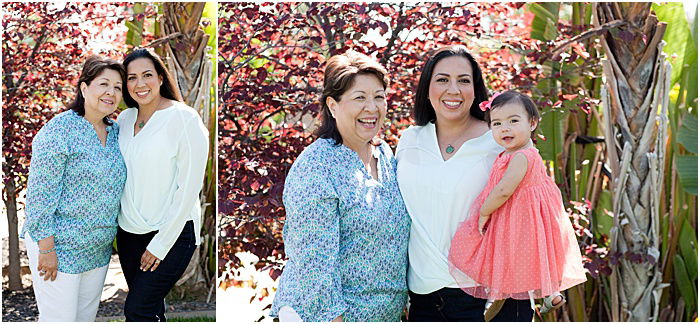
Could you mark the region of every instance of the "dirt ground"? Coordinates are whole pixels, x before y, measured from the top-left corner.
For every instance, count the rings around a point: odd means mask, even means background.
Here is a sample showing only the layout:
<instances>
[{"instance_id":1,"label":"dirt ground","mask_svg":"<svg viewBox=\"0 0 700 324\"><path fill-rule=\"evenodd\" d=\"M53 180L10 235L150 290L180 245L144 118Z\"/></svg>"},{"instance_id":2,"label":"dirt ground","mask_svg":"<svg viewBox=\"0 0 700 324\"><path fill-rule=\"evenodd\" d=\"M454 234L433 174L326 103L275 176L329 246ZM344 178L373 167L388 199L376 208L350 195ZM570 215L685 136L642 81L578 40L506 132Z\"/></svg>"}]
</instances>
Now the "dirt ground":
<instances>
[{"instance_id":1,"label":"dirt ground","mask_svg":"<svg viewBox=\"0 0 700 324\"><path fill-rule=\"evenodd\" d=\"M2 321L35 321L39 318L32 288L31 274L29 270L28 261L25 251L23 240L20 240L20 262L22 269L22 278L24 289L19 291L11 292L7 290L8 286L7 271L9 264L8 238L2 238L2 262L3 270L2 293ZM111 259L101 298L100 306L97 316L102 317L118 316L123 315L123 306L128 290L119 262L118 256L114 254ZM168 312L183 312L207 310L216 310L215 296L207 304L205 295L202 300L188 301L175 301L168 304Z\"/></svg>"}]
</instances>

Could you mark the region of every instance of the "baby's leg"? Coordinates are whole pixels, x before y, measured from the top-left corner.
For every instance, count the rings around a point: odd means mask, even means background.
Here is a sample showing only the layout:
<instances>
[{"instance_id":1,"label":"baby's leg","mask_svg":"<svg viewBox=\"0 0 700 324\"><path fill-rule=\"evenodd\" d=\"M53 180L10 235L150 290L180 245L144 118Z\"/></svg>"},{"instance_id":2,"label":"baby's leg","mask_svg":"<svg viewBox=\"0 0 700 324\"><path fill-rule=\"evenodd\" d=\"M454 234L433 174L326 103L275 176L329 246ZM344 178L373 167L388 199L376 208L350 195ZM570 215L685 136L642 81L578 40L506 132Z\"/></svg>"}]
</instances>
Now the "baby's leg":
<instances>
[{"instance_id":1,"label":"baby's leg","mask_svg":"<svg viewBox=\"0 0 700 324\"><path fill-rule=\"evenodd\" d=\"M564 297L560 292L557 292L553 294L544 298L542 307L540 309L540 313L543 314L547 313L553 310L555 310L563 306L566 301Z\"/></svg>"},{"instance_id":2,"label":"baby's leg","mask_svg":"<svg viewBox=\"0 0 700 324\"><path fill-rule=\"evenodd\" d=\"M559 304L563 302L565 303L566 302L563 297L563 295L559 292L557 292L547 297L551 300L551 304L556 307Z\"/></svg>"}]
</instances>

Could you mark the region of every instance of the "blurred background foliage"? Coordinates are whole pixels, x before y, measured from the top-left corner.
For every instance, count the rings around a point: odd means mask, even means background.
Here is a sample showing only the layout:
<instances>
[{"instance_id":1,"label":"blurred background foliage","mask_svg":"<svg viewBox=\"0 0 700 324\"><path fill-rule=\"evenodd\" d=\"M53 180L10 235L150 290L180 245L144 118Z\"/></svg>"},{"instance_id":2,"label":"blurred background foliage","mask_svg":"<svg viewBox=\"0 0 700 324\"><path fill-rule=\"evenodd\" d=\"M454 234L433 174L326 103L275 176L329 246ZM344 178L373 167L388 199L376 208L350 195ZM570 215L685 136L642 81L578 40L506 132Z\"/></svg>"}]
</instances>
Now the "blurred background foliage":
<instances>
[{"instance_id":1,"label":"blurred background foliage","mask_svg":"<svg viewBox=\"0 0 700 324\"><path fill-rule=\"evenodd\" d=\"M537 145L564 197L564 202L576 229L589 278L586 283L567 291L568 305L542 320L585 321L635 320L635 311L648 321L697 321L697 5L688 3L631 4L551 3L478 3L458 4L424 3L223 3L219 5L218 85L219 89L218 192L219 246L218 276L220 288L254 287L260 300L276 289L240 279L241 253L255 254L255 268L277 280L286 259L281 234L285 216L282 196L285 175L298 154L313 141L325 59L352 48L375 58L391 72L388 115L381 137L395 147L402 131L412 123L410 112L419 73L431 50L445 44L466 45L479 62L490 92L514 89L530 94L542 110ZM621 97L608 84L622 84L637 71L606 70L605 65L616 60L651 66L654 73L640 93L654 102L634 105L635 116L649 116L649 147L641 150L646 168L623 180L620 156L608 147L620 139L613 135L625 124L613 112ZM620 181L639 177L646 185L645 197L653 197L651 222L633 234L628 223L640 215L620 212L628 196ZM641 268L645 280L638 298L636 282L619 280ZM646 198L637 196L634 205L644 206ZM642 52L626 54L625 46ZM668 64L668 78L663 69Z\"/></svg>"},{"instance_id":2,"label":"blurred background foliage","mask_svg":"<svg viewBox=\"0 0 700 324\"><path fill-rule=\"evenodd\" d=\"M215 79L217 2L199 3L49 3L35 3L3 2L3 43L2 48L3 104L3 202L7 211L10 255L8 274L8 289L14 290L22 289L18 245L18 212L22 213L29 164L31 157L31 140L39 129L56 114L62 112L74 96L75 84L85 59L91 54L100 54L121 61L124 55L136 47L152 47L160 54L175 77L187 104L195 108L200 114L209 130L211 145L210 154L201 198L203 211L202 241L188 268L171 295L179 299L194 296L203 296L212 301L216 271L215 214L215 186L216 100Z\"/></svg>"}]
</instances>

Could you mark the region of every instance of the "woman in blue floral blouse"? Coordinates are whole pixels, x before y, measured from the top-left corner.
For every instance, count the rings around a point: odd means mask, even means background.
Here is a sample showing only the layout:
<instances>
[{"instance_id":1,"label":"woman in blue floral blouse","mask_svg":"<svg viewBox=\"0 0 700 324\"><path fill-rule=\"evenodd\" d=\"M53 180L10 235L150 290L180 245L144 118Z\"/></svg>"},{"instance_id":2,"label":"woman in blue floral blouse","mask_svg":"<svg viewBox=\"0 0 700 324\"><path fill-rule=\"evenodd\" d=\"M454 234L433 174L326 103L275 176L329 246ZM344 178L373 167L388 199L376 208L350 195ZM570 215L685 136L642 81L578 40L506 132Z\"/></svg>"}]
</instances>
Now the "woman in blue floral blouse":
<instances>
[{"instance_id":1,"label":"woman in blue floral blouse","mask_svg":"<svg viewBox=\"0 0 700 324\"><path fill-rule=\"evenodd\" d=\"M123 66L114 60L91 56L85 63L78 81L76 98L70 105L68 110L57 115L43 126L32 142L32 156L27 188L26 209L26 219L22 233L27 250L39 314L39 321L70 321L89 322L95 319L115 237L121 196L126 177L126 169L118 145L118 127L108 116L114 112L122 98L122 88L125 83L126 75Z\"/></svg>"},{"instance_id":2,"label":"woman in blue floral blouse","mask_svg":"<svg viewBox=\"0 0 700 324\"><path fill-rule=\"evenodd\" d=\"M367 56L352 52L330 58L325 69L321 125L316 134L321 137L305 149L295 161L286 178L283 200L286 210L286 220L283 232L286 253L289 258L284 269L272 308L272 316L278 316L283 321L399 321L406 302L407 248L410 220L400 194L396 178L396 162L389 146L375 137L383 125L387 110L386 92L388 80L385 69Z\"/></svg>"}]
</instances>

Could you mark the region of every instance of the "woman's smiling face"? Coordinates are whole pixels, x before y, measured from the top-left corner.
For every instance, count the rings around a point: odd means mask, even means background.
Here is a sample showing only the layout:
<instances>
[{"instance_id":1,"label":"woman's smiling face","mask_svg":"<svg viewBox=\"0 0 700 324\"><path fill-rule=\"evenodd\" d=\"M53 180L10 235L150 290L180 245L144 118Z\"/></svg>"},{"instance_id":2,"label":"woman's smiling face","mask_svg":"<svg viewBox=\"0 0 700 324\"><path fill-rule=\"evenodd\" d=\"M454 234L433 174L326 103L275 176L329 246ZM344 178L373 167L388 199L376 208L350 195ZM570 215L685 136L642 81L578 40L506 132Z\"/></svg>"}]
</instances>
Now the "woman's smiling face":
<instances>
[{"instance_id":1,"label":"woman's smiling face","mask_svg":"<svg viewBox=\"0 0 700 324\"><path fill-rule=\"evenodd\" d=\"M152 61L147 58L138 58L129 63L127 67L127 88L130 96L141 106L149 104L160 98L160 87L163 81L161 76L157 74L157 71Z\"/></svg>"},{"instance_id":2,"label":"woman's smiling face","mask_svg":"<svg viewBox=\"0 0 700 324\"><path fill-rule=\"evenodd\" d=\"M387 104L385 90L382 83L375 75L369 74L358 74L354 79L351 86L342 94L338 102L331 97L327 98L327 104L335 119L338 130L344 142L348 141L350 145L358 145L369 142L378 133L382 126L387 110Z\"/></svg>"},{"instance_id":3,"label":"woman's smiling face","mask_svg":"<svg viewBox=\"0 0 700 324\"><path fill-rule=\"evenodd\" d=\"M122 99L122 79L120 73L111 69L105 69L88 84L83 82L81 86L81 90L85 99L84 107L87 114L103 117L113 113Z\"/></svg>"},{"instance_id":4,"label":"woman's smiling face","mask_svg":"<svg viewBox=\"0 0 700 324\"><path fill-rule=\"evenodd\" d=\"M444 58L435 64L431 78L429 90L429 100L435 112L438 123L442 120L461 120L468 117L474 98L473 73L471 63L464 57L455 55Z\"/></svg>"}]
</instances>

